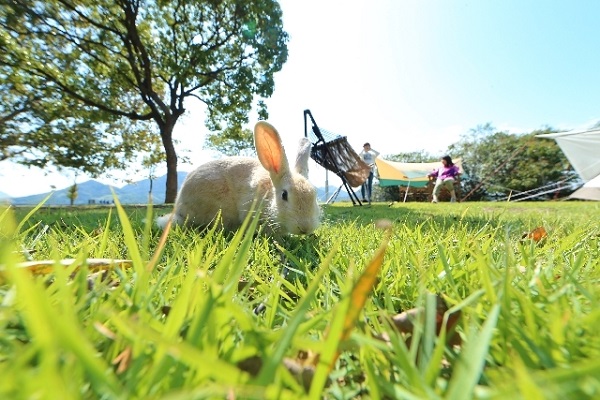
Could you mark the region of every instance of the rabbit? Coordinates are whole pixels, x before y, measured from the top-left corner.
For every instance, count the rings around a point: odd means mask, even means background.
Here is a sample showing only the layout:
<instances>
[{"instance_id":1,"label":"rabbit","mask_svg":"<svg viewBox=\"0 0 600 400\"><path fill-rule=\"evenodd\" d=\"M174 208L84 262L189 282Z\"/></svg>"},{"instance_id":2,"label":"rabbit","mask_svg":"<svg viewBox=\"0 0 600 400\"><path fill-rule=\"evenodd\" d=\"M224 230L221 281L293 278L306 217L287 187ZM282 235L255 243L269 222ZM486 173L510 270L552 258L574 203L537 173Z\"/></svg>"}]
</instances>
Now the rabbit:
<instances>
[{"instance_id":1,"label":"rabbit","mask_svg":"<svg viewBox=\"0 0 600 400\"><path fill-rule=\"evenodd\" d=\"M272 125L265 121L259 121L254 128L254 142L258 158L232 156L207 162L188 174L177 196L172 217L174 224L191 226L204 227L215 221L220 210L223 229L232 230L239 228L246 217L255 199L264 199L261 219L265 224L265 232L269 234L309 234L315 231L320 224L320 209L317 202L316 189L308 180L308 161L310 154L311 144L307 138L301 138L294 170L291 170L278 132ZM171 216L167 215L158 218L157 223L164 228Z\"/></svg>"}]
</instances>

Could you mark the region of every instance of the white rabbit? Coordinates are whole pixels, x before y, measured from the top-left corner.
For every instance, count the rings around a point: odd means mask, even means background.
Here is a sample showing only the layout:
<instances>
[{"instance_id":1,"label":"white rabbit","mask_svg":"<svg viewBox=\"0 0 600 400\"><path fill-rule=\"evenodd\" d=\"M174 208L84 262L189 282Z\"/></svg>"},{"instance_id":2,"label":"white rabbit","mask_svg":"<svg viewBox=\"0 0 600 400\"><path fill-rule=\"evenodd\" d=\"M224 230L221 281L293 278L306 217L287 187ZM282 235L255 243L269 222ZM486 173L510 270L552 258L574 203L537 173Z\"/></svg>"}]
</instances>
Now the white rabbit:
<instances>
[{"instance_id":1,"label":"white rabbit","mask_svg":"<svg viewBox=\"0 0 600 400\"><path fill-rule=\"evenodd\" d=\"M173 223L204 227L214 221L221 210L221 221L226 230L235 230L240 226L246 217L255 199L264 203L261 219L266 222L267 233L290 234L310 234L320 225L320 211L316 198L316 189L308 180L308 161L310 154L311 145L307 138L301 138L294 171L290 169L279 134L273 126L263 120L254 125L254 141L258 159L234 156L207 162L188 174L176 199L173 218ZM157 218L158 225L164 228L171 215L167 215Z\"/></svg>"}]
</instances>

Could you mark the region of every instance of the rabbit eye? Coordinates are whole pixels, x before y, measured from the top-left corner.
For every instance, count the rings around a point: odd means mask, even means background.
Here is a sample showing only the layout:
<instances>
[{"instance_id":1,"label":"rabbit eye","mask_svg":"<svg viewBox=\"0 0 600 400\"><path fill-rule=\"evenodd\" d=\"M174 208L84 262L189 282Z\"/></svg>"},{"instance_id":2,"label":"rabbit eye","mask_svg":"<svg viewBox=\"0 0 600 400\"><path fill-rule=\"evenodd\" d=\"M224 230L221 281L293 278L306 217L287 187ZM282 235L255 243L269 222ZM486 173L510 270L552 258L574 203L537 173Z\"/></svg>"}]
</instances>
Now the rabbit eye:
<instances>
[{"instance_id":1,"label":"rabbit eye","mask_svg":"<svg viewBox=\"0 0 600 400\"><path fill-rule=\"evenodd\" d=\"M288 194L287 190L283 190L281 197L283 201L288 201Z\"/></svg>"}]
</instances>

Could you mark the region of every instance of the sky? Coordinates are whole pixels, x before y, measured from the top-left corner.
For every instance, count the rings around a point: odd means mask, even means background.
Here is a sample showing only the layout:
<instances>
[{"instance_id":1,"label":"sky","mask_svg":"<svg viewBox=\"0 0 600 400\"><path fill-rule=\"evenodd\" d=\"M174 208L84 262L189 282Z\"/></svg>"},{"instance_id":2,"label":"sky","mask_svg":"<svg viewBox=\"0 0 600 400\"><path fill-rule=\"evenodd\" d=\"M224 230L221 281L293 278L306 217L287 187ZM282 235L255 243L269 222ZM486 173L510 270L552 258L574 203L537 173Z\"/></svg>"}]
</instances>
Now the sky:
<instances>
[{"instance_id":1,"label":"sky","mask_svg":"<svg viewBox=\"0 0 600 400\"><path fill-rule=\"evenodd\" d=\"M309 109L320 128L346 137L358 154L366 141L383 156L419 150L442 156L450 145L479 125L489 123L498 130L518 134L548 127L564 130L586 129L600 121L600 25L597 20L600 10L599 0L302 0L282 0L284 30L290 35L288 60L275 76L275 93L267 101L270 121L280 132L289 159L293 159L298 140L304 136L304 110ZM24 168L5 161L0 163L0 191L16 197L59 189L88 180L86 176ZM189 103L189 112L175 129L174 136L181 142L177 150L191 158L191 165L180 165L180 170L189 171L220 154L202 149L207 130L203 126L205 117L199 104ZM311 162L310 180L317 186L324 186L326 174L323 168ZM114 173L115 178L101 177L96 180L122 187L132 173ZM329 185L338 185L340 179L328 173Z\"/></svg>"}]
</instances>

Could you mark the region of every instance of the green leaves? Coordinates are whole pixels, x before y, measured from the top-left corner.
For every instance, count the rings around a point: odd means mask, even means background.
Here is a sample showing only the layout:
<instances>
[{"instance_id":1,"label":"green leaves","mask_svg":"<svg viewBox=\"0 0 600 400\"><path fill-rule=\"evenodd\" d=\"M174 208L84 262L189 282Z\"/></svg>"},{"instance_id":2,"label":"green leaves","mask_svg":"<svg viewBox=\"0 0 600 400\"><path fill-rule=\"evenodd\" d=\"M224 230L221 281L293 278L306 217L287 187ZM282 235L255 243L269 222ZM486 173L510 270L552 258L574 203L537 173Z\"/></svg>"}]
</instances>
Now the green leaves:
<instances>
[{"instance_id":1,"label":"green leaves","mask_svg":"<svg viewBox=\"0 0 600 400\"><path fill-rule=\"evenodd\" d=\"M226 128L218 132L211 133L207 136L206 141L207 145L224 154L229 155L242 155L255 156L256 153L254 149L254 139L252 131L248 129L244 129L240 126L227 126Z\"/></svg>"}]
</instances>

